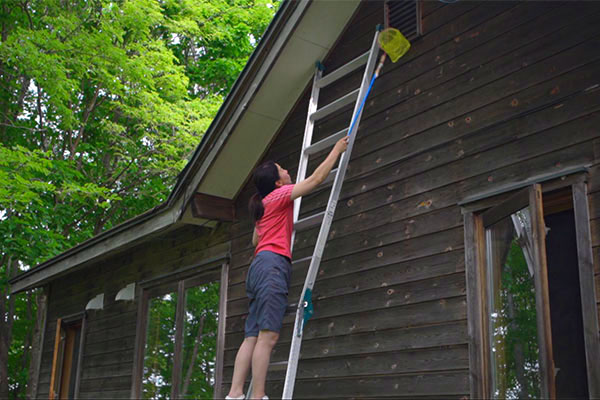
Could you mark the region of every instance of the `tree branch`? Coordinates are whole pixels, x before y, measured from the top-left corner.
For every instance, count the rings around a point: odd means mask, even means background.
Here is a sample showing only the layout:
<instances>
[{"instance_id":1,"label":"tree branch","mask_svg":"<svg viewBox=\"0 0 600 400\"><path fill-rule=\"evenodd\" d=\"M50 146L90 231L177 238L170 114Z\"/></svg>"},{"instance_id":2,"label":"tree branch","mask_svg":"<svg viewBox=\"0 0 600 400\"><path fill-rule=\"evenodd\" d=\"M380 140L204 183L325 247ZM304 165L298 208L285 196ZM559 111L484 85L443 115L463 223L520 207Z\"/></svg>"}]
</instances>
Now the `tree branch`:
<instances>
[{"instance_id":1,"label":"tree branch","mask_svg":"<svg viewBox=\"0 0 600 400\"><path fill-rule=\"evenodd\" d=\"M76 138L74 143L71 141L71 152L69 160L73 160L76 150L80 142L83 137L84 131L90 115L94 109L99 92L100 88L96 87L93 95L88 105L85 109L82 117L82 121Z\"/></svg>"},{"instance_id":2,"label":"tree branch","mask_svg":"<svg viewBox=\"0 0 600 400\"><path fill-rule=\"evenodd\" d=\"M195 339L193 351L192 356L185 378L182 390L182 397L185 398L188 390L191 379L192 373L199 349L199 346L201 342L203 337L202 333L206 315L202 315L201 319L200 319L198 332Z\"/></svg>"},{"instance_id":3,"label":"tree branch","mask_svg":"<svg viewBox=\"0 0 600 400\"><path fill-rule=\"evenodd\" d=\"M41 101L41 91L39 85L36 84L37 94L37 100L36 98L39 121L38 123L40 134L40 141L43 152L47 150L43 131L44 130L43 121L43 117Z\"/></svg>"},{"instance_id":4,"label":"tree branch","mask_svg":"<svg viewBox=\"0 0 600 400\"><path fill-rule=\"evenodd\" d=\"M8 123L0 122L0 126L4 126L13 128L18 129L22 129L27 130L33 132L37 132L41 131L41 129L35 128L31 128L22 126L18 126L13 124Z\"/></svg>"}]
</instances>

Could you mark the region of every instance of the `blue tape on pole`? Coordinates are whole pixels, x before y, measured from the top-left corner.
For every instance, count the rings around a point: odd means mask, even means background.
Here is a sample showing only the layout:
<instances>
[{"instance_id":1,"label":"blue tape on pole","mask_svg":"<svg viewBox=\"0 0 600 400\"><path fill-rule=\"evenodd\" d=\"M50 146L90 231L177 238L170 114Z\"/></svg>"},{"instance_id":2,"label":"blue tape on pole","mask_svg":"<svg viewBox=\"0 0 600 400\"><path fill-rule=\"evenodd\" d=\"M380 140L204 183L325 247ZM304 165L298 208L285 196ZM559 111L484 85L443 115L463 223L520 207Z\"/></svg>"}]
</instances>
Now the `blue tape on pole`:
<instances>
[{"instance_id":1,"label":"blue tape on pole","mask_svg":"<svg viewBox=\"0 0 600 400\"><path fill-rule=\"evenodd\" d=\"M378 75L374 74L371 80L370 84L364 97L355 116L353 121L352 122L349 130L347 136L351 135L359 115L360 115L365 103L368 96L370 92L374 82Z\"/></svg>"}]
</instances>

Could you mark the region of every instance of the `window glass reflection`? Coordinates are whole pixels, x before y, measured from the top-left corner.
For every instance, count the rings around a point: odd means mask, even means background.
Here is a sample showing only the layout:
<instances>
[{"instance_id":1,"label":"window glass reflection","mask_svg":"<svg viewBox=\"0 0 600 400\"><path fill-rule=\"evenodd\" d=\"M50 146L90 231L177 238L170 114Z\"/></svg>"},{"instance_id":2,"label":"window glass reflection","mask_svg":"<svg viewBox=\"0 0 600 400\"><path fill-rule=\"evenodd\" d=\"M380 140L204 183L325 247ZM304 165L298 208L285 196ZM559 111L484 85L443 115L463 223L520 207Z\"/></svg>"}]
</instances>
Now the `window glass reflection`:
<instances>
[{"instance_id":1,"label":"window glass reflection","mask_svg":"<svg viewBox=\"0 0 600 400\"><path fill-rule=\"evenodd\" d=\"M180 397L192 399L199 398L212 398L215 384L215 370L216 348L219 300L219 281L206 284L186 289L186 302L184 322L182 367Z\"/></svg>"},{"instance_id":2,"label":"window glass reflection","mask_svg":"<svg viewBox=\"0 0 600 400\"><path fill-rule=\"evenodd\" d=\"M166 399L171 397L173 359L175 339L175 326L177 295L176 293L169 293L161 296L149 299L148 316L148 322L144 358L143 382L142 395L143 399Z\"/></svg>"},{"instance_id":3,"label":"window glass reflection","mask_svg":"<svg viewBox=\"0 0 600 400\"><path fill-rule=\"evenodd\" d=\"M521 399L540 398L539 352L536 317L535 289L533 275L535 269L532 260L530 219L528 209L523 209L487 228L486 233L489 297L489 317L492 381L492 393L495 398Z\"/></svg>"}]
</instances>

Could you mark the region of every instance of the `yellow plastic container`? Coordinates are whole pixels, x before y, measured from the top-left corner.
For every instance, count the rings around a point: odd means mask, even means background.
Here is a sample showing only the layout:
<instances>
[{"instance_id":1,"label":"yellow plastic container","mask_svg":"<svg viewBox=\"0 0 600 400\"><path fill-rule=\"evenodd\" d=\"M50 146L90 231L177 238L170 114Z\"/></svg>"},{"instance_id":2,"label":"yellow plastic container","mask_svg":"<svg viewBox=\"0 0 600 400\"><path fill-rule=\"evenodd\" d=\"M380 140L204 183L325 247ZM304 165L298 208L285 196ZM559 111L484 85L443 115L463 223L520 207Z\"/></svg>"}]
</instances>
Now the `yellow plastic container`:
<instances>
[{"instance_id":1,"label":"yellow plastic container","mask_svg":"<svg viewBox=\"0 0 600 400\"><path fill-rule=\"evenodd\" d=\"M408 51L411 45L409 41L404 37L400 31L394 28L387 28L380 33L378 40L380 46L386 53L394 63Z\"/></svg>"}]
</instances>

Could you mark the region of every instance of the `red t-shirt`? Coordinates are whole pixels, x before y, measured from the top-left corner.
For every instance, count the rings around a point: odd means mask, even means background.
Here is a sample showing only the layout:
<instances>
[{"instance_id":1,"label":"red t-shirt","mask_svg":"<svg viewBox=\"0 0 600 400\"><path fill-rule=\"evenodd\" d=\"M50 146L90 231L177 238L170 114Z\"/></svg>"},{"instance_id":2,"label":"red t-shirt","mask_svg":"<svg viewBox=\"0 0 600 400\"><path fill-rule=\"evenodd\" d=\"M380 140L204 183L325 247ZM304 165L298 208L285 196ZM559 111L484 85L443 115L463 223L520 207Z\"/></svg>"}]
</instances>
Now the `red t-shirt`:
<instances>
[{"instance_id":1,"label":"red t-shirt","mask_svg":"<svg viewBox=\"0 0 600 400\"><path fill-rule=\"evenodd\" d=\"M294 184L282 186L274 190L265 197L262 201L264 208L264 213L261 219L256 223L256 227L259 238L259 242L255 251L255 255L262 251L267 250L287 257L291 259L291 238L293 230L293 203L291 196Z\"/></svg>"}]
</instances>

